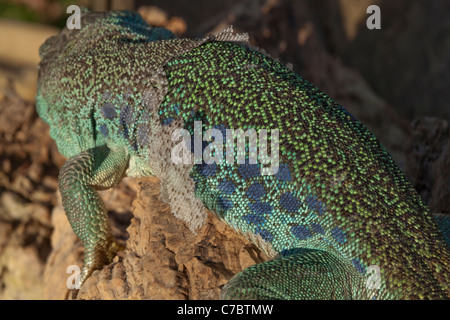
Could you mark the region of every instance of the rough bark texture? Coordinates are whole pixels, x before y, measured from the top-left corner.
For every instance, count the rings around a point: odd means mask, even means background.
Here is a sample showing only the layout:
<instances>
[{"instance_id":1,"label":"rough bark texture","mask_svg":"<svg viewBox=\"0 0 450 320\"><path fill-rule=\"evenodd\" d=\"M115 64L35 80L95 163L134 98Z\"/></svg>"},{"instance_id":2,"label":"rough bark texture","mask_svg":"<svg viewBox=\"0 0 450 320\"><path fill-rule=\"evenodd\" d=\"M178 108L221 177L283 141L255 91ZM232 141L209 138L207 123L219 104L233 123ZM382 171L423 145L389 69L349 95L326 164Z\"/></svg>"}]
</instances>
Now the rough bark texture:
<instances>
[{"instance_id":1,"label":"rough bark texture","mask_svg":"<svg viewBox=\"0 0 450 320\"><path fill-rule=\"evenodd\" d=\"M159 180L155 178L144 178L132 181L128 180L121 184L121 189L137 189L137 198L133 203L134 210L130 225L127 230L129 234L125 250L120 253L113 263L94 273L82 287L78 294L77 299L218 299L221 287L236 273L251 265L268 259L253 245L217 219L210 213L206 224L195 235L171 213L170 206L161 201ZM82 248L71 230L61 206L57 205L52 214L52 221L55 228L52 237L53 250L47 262L44 279L47 284L44 296L48 299L64 299L67 295L66 279L70 276L65 271L70 264L81 265ZM108 207L114 207L117 196L105 194ZM116 230L116 235L124 234L120 230Z\"/></svg>"}]
</instances>

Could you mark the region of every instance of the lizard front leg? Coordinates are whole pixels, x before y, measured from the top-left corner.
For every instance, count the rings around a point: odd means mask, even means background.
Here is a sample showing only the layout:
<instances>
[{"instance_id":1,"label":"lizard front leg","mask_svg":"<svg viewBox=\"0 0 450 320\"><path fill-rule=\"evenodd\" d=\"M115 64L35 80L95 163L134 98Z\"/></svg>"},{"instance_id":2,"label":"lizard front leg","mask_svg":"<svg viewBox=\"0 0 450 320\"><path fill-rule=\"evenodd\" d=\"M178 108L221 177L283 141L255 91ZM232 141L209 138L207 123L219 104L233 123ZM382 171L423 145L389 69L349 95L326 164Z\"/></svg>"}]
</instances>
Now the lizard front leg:
<instances>
[{"instance_id":1,"label":"lizard front leg","mask_svg":"<svg viewBox=\"0 0 450 320\"><path fill-rule=\"evenodd\" d=\"M63 206L69 221L74 231L85 247L84 265L80 277L80 286L93 271L112 261L114 256L120 247L113 238L108 220L107 212L104 203L96 190L102 190L112 187L122 180L130 158L124 149L111 150L105 145L83 151L79 154L68 159L61 169L58 180Z\"/></svg>"}]
</instances>

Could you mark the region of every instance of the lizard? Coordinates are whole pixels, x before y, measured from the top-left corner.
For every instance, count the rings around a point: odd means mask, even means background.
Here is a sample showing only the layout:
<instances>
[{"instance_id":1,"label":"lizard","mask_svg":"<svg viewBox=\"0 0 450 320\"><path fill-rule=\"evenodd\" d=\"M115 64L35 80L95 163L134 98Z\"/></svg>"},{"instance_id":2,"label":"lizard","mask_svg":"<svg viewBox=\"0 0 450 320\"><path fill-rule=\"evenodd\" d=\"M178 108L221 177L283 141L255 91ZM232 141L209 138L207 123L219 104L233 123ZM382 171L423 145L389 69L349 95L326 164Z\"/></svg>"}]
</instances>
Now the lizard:
<instances>
[{"instance_id":1,"label":"lizard","mask_svg":"<svg viewBox=\"0 0 450 320\"><path fill-rule=\"evenodd\" d=\"M64 29L41 46L36 103L38 115L50 126L50 134L67 160L60 170L58 181L63 206L71 226L85 248L84 264L80 278L81 284L97 269L111 262L118 251L123 249L112 236L104 203L96 191L113 187L124 177L157 176L161 181L161 198L170 204L174 215L184 221L194 232L205 222L205 208L257 245L272 259L249 267L231 278L221 291L222 299L449 299L450 272L449 249L436 221L419 195L384 147L364 125L318 88L261 50L250 45L247 34L237 34L230 28L203 38L178 38L169 30L149 26L138 14L130 11L83 12L80 30ZM220 138L239 139L238 131L265 133L267 138L252 146L250 136L243 135L243 149L233 144L224 151L220 149ZM448 217L440 217L439 226L448 229ZM250 157L251 152L266 150L255 160ZM268 148L275 160L268 165ZM200 133L208 137L195 138Z\"/></svg>"}]
</instances>

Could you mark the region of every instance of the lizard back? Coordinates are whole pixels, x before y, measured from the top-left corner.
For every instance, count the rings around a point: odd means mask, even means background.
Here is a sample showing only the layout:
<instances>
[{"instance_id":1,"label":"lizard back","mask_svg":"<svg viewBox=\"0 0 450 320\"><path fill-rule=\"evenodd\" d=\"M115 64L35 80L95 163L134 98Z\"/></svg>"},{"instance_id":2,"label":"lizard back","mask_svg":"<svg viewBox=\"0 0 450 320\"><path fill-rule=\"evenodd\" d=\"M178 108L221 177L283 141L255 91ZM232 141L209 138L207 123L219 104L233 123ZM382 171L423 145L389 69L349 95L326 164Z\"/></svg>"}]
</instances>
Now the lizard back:
<instances>
[{"instance_id":1,"label":"lizard back","mask_svg":"<svg viewBox=\"0 0 450 320\"><path fill-rule=\"evenodd\" d=\"M276 175L261 175L261 164L242 164L204 164L194 166L191 175L196 184L196 195L210 208L229 224L244 234L257 235L257 243L269 243L272 250L284 254L299 248L321 249L341 255L350 262L359 273L364 274L369 266L379 265L383 282L379 297L448 297L449 269L449 257L447 248L427 207L388 153L370 132L331 98L284 66L253 49L229 43L215 42L204 44L169 62L165 68L169 90L159 110L162 123L181 116L187 129L193 132L193 121L200 120L205 128L218 128L226 138L226 129L279 130L279 167Z\"/></svg>"}]
</instances>

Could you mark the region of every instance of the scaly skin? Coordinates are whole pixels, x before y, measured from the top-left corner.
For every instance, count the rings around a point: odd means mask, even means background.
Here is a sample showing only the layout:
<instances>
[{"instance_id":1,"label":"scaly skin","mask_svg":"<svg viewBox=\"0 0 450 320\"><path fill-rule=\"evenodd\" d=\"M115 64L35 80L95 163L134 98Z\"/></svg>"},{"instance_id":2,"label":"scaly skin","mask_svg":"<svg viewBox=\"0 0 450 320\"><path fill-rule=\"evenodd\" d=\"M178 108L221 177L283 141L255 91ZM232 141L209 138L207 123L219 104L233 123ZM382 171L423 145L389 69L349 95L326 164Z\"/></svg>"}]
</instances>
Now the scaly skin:
<instances>
[{"instance_id":1,"label":"scaly skin","mask_svg":"<svg viewBox=\"0 0 450 320\"><path fill-rule=\"evenodd\" d=\"M65 210L75 232L85 245L86 251L82 282L95 270L111 260L118 249L111 235L104 206L95 190L113 187L125 175L136 176L157 175L163 182L162 196L172 205L174 214L185 220L193 230L203 223L201 209L196 209L199 200L221 219L254 242L275 259L249 268L232 278L222 291L222 298L257 299L445 299L449 297L450 270L449 251L435 221L417 193L376 138L359 122L328 96L281 64L244 44L245 37L226 32L203 39L176 39L168 30L151 28L136 15L130 12L84 13L81 31L64 30L59 36L50 39L42 46L37 101L38 114L49 124L60 151L69 159L60 171L59 184ZM204 163L180 165L171 163L171 151L178 142L170 138L174 129L185 129L194 136L195 121L201 121L201 130L216 129L226 138L231 136L228 129L268 130L269 147L273 141L269 132L279 131L279 164L276 174L262 175L261 163L251 164L247 153L245 163ZM228 155L236 159L239 150L235 147ZM188 154L196 149L188 144ZM448 225L445 217L439 224ZM371 274L379 269L379 276Z\"/></svg>"}]
</instances>

